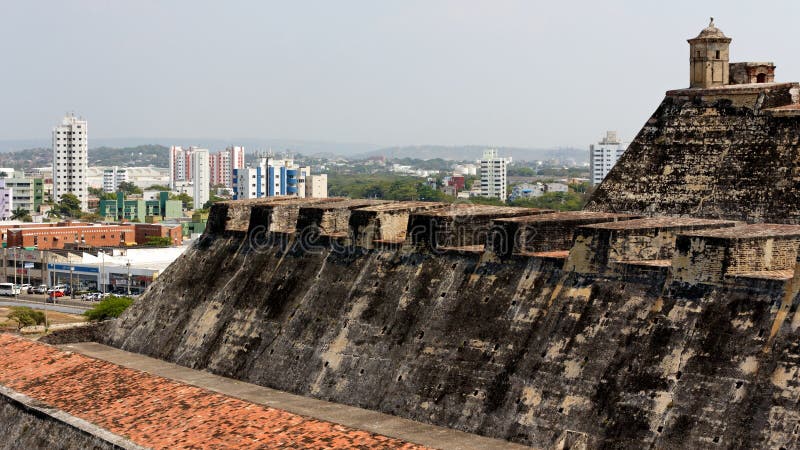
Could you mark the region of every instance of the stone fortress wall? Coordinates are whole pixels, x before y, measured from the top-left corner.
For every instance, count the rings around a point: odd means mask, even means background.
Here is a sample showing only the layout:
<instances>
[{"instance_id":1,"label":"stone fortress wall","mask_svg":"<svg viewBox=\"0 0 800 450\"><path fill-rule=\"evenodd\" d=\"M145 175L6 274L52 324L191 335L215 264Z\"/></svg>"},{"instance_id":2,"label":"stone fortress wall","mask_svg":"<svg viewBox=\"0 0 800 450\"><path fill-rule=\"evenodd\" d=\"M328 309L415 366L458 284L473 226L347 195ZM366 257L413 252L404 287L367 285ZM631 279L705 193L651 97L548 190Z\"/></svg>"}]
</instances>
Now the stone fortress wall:
<instances>
[{"instance_id":1,"label":"stone fortress wall","mask_svg":"<svg viewBox=\"0 0 800 450\"><path fill-rule=\"evenodd\" d=\"M797 341L800 226L672 217L639 218L614 214L529 211L492 207L439 205L423 210L418 202L394 202L356 207L340 198L319 204L268 199L247 203L231 202L214 205L210 220L216 223L109 331L104 341L113 346L275 388L540 447L683 446L789 447L799 445L794 431L800 414L793 399L800 393L794 361L800 357ZM336 210L337 221L347 217L349 232L303 240L304 231L268 233L255 240L247 230L262 229L266 219L259 211L272 210L271 221L299 205L298 217L323 219L317 212ZM526 241L509 252L494 252L498 241L514 242L514 235L501 232L511 222L525 228ZM535 248L539 226L549 243L545 252ZM363 226L391 216L392 228ZM284 231L293 224L271 222ZM453 247L454 235L466 245ZM304 228L319 226L307 218Z\"/></svg>"}]
</instances>

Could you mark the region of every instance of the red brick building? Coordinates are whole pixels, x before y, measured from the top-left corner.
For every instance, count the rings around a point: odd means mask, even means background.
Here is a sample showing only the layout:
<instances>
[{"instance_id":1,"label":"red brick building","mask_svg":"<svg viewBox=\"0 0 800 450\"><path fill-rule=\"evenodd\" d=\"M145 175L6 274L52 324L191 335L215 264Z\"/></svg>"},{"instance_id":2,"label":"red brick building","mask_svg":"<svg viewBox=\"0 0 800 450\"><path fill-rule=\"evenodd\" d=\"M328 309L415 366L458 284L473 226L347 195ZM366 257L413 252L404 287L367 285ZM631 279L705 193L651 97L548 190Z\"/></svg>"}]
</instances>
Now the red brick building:
<instances>
[{"instance_id":1,"label":"red brick building","mask_svg":"<svg viewBox=\"0 0 800 450\"><path fill-rule=\"evenodd\" d=\"M171 245L177 246L182 244L182 239L183 235L181 225L145 224L138 223L134 225L135 229L135 240L138 245L146 245L149 237L169 237L171 241Z\"/></svg>"},{"instance_id":2,"label":"red brick building","mask_svg":"<svg viewBox=\"0 0 800 450\"><path fill-rule=\"evenodd\" d=\"M134 225L69 225L65 226L45 226L7 229L7 247L35 247L40 250L61 249L74 246L107 247L131 246L136 244Z\"/></svg>"}]
</instances>

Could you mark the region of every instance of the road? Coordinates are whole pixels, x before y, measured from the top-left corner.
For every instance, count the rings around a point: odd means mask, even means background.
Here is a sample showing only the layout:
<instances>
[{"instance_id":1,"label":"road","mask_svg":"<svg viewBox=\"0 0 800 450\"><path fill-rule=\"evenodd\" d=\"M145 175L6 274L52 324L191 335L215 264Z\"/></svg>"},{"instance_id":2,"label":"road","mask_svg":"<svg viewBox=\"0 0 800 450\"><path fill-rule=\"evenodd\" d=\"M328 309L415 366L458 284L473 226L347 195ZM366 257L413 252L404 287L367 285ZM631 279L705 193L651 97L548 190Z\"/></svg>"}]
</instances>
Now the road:
<instances>
[{"instance_id":1,"label":"road","mask_svg":"<svg viewBox=\"0 0 800 450\"><path fill-rule=\"evenodd\" d=\"M94 306L92 302L87 302L76 299L75 300L69 299L62 300L64 297L59 298L57 304L49 304L45 302L47 297L46 295L29 294L19 294L16 298L8 297L0 297L0 306L27 306L39 309L44 309L67 313L80 314Z\"/></svg>"}]
</instances>

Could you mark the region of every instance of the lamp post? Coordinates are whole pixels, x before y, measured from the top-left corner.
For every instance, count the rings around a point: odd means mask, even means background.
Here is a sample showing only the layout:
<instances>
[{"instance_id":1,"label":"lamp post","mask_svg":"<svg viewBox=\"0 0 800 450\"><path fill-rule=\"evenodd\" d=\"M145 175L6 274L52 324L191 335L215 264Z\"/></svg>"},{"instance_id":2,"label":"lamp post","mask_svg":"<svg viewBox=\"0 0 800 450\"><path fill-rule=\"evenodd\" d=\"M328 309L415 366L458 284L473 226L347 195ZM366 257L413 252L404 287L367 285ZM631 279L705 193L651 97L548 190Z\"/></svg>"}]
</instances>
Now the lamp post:
<instances>
[{"instance_id":1,"label":"lamp post","mask_svg":"<svg viewBox=\"0 0 800 450\"><path fill-rule=\"evenodd\" d=\"M131 273L130 266L131 268L130 260L128 260L126 264L127 270L127 295L130 296L131 294Z\"/></svg>"},{"instance_id":2,"label":"lamp post","mask_svg":"<svg viewBox=\"0 0 800 450\"><path fill-rule=\"evenodd\" d=\"M100 276L101 292L104 296L105 292L105 279L104 281L105 273L105 269L104 262L105 252L103 249L102 253L101 274Z\"/></svg>"},{"instance_id":3,"label":"lamp post","mask_svg":"<svg viewBox=\"0 0 800 450\"><path fill-rule=\"evenodd\" d=\"M70 266L70 294L72 299L76 298L75 297L73 282L73 280L74 266Z\"/></svg>"}]
</instances>

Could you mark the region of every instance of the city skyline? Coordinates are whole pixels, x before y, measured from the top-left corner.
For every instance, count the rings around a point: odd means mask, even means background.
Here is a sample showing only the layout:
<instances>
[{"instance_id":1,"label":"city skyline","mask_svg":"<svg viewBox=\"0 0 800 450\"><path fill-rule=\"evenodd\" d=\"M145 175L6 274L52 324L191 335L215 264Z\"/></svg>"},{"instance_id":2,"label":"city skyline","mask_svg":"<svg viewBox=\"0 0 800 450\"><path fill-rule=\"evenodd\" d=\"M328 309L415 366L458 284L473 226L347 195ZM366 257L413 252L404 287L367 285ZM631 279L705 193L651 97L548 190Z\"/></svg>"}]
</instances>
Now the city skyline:
<instances>
[{"instance_id":1,"label":"city skyline","mask_svg":"<svg viewBox=\"0 0 800 450\"><path fill-rule=\"evenodd\" d=\"M13 3L0 20L0 34L8 47L9 66L24 69L4 72L0 81L15 88L8 93L0 127L0 139L41 139L64 111L74 111L93 122L93 139L182 136L236 140L243 137L370 144L376 146L427 144L533 147L584 146L598 138L598 130L619 129L620 135L631 139L667 89L686 87L687 40L713 16L732 39L732 61L772 59L779 62L779 81L800 80L792 20L800 10L800 6L786 2L779 17L748 3L714 2L698 7L687 2L653 6L627 2L575 6L513 2L492 3L468 2L301 4L264 4L162 3L110 4L87 1L41 8ZM769 29L751 27L753 21L771 22ZM201 34L189 32L190 27L210 30ZM28 40L13 38L37 30Z\"/></svg>"}]
</instances>

